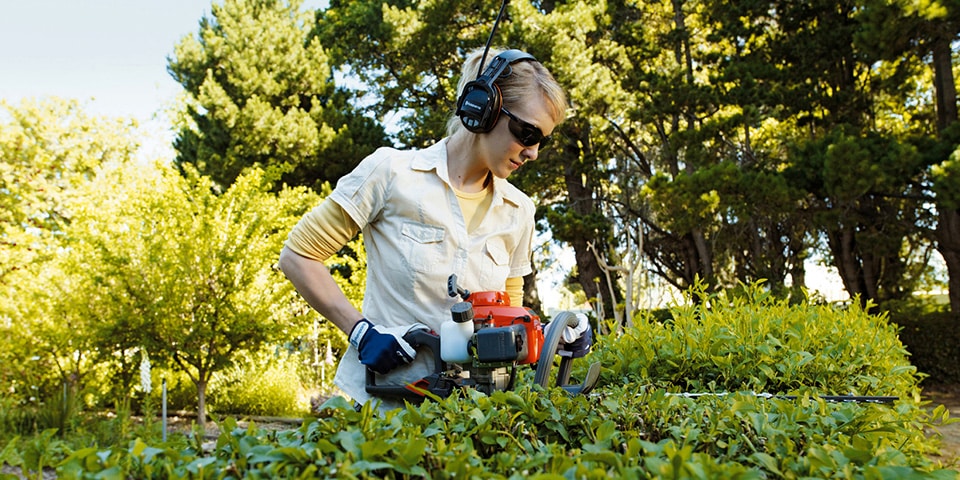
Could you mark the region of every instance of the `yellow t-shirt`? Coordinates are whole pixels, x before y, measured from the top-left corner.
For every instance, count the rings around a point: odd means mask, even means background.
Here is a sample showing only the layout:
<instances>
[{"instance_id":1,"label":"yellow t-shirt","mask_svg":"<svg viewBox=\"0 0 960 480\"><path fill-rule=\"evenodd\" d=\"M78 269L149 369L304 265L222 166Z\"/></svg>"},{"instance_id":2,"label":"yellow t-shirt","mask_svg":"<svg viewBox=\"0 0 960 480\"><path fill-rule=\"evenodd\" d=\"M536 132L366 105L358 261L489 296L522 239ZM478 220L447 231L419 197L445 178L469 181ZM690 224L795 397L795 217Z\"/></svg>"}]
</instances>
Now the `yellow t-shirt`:
<instances>
[{"instance_id":1,"label":"yellow t-shirt","mask_svg":"<svg viewBox=\"0 0 960 480\"><path fill-rule=\"evenodd\" d=\"M456 195L466 224L468 233L472 233L480 224L492 200L492 192L489 187L479 192L473 193L468 193L453 189Z\"/></svg>"}]
</instances>

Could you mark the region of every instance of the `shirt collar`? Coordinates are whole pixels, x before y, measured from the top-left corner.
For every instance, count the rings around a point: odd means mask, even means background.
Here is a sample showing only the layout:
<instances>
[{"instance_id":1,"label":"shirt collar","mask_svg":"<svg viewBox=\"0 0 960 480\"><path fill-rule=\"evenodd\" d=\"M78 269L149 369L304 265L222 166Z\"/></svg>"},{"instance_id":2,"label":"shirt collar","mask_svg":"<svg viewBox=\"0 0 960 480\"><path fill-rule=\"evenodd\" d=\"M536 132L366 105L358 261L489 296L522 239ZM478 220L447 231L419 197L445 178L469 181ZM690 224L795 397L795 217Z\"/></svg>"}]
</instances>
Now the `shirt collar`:
<instances>
[{"instance_id":1,"label":"shirt collar","mask_svg":"<svg viewBox=\"0 0 960 480\"><path fill-rule=\"evenodd\" d=\"M449 138L444 138L438 142L424 149L417 151L410 167L419 171L429 171L434 170L443 182L452 187L449 181L449 173L447 167L447 153L446 144ZM517 206L521 205L521 192L511 185L507 180L493 176L493 190L494 194L493 205L500 205L505 201Z\"/></svg>"}]
</instances>

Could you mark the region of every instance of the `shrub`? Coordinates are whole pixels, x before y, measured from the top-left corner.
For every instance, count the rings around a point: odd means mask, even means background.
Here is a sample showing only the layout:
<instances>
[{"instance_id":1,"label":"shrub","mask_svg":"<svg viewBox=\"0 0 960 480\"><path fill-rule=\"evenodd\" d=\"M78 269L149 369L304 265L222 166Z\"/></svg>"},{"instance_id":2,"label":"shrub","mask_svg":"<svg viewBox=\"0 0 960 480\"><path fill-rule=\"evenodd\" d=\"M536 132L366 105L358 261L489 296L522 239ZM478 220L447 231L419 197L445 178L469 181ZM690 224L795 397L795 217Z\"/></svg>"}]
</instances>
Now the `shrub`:
<instances>
[{"instance_id":1,"label":"shrub","mask_svg":"<svg viewBox=\"0 0 960 480\"><path fill-rule=\"evenodd\" d=\"M915 478L955 478L955 472L936 469L923 455L927 447L917 424L903 421L904 415L922 415L921 411L870 404L830 404L807 396L795 401L768 399L745 393L692 399L636 385L606 388L598 395L572 397L556 389L547 392L527 386L487 396L470 390L444 400L384 413L368 406L357 413L345 399L334 397L320 409L325 418L305 422L299 429L279 432L260 431L254 426L239 428L234 420L223 421L215 452L204 454L198 446L182 449L150 447L138 441L108 449L79 451L63 462L57 472L64 478L79 478L85 473L122 472L137 478L196 478L221 475L257 478L537 478L538 474L552 474L548 478L766 478L770 477Z\"/></svg>"},{"instance_id":2,"label":"shrub","mask_svg":"<svg viewBox=\"0 0 960 480\"><path fill-rule=\"evenodd\" d=\"M955 314L947 312L931 312L913 315L908 315L903 313L891 314L891 318L900 328L900 338L911 355L911 362L921 372L927 376L923 383L960 384L960 321Z\"/></svg>"},{"instance_id":3,"label":"shrub","mask_svg":"<svg viewBox=\"0 0 960 480\"><path fill-rule=\"evenodd\" d=\"M217 377L210 387L210 403L213 411L239 415L301 416L310 410L308 405L300 400L303 389L300 382L296 363L285 356L278 358L269 357L256 358L233 367Z\"/></svg>"},{"instance_id":4,"label":"shrub","mask_svg":"<svg viewBox=\"0 0 960 480\"><path fill-rule=\"evenodd\" d=\"M593 352L603 366L602 382L607 384L646 383L669 388L703 392L750 390L777 393L813 392L832 395L887 395L913 397L917 395L919 378L908 360L908 353L897 336L897 328L883 317L869 314L855 302L849 306L794 304L778 299L755 287L738 296L719 294L708 298L708 308L691 303L673 308L670 320L662 322L646 316L636 320L634 328L617 338L605 338Z\"/></svg>"},{"instance_id":5,"label":"shrub","mask_svg":"<svg viewBox=\"0 0 960 480\"><path fill-rule=\"evenodd\" d=\"M27 433L34 433L36 430L36 407L26 406L15 398L0 396L0 440Z\"/></svg>"},{"instance_id":6,"label":"shrub","mask_svg":"<svg viewBox=\"0 0 960 480\"><path fill-rule=\"evenodd\" d=\"M882 317L871 316L855 306L846 309L781 303L753 290L746 297L710 297L707 309L692 305L675 308L669 322L644 321L618 338L605 338L582 365L598 360L605 362L601 385L590 395L573 397L564 391L533 386L533 371L523 368L516 390L485 395L469 389L449 397L383 413L370 404L356 412L348 400L336 396L321 407L319 419L306 419L299 429L269 433L252 426L240 429L232 418L222 423L215 452L203 452L199 445L178 448L135 441L126 446L75 451L57 470L63 478L85 478L107 473L134 478L292 478L657 478L956 478L956 472L934 464L925 456L936 447L924 434L924 427L951 421L942 407L930 413L920 404L916 376L892 326ZM829 403L818 394L899 395L896 404ZM797 394L795 399L767 398L753 391ZM714 393L698 397L681 396L679 390Z\"/></svg>"},{"instance_id":7,"label":"shrub","mask_svg":"<svg viewBox=\"0 0 960 480\"><path fill-rule=\"evenodd\" d=\"M150 400L155 405L162 405L162 390L163 381L166 380L167 398L167 406L170 411L182 410L195 411L197 407L198 399L198 395L196 386L187 374L179 370L170 370L159 368L154 368L153 378L157 379L150 394Z\"/></svg>"}]
</instances>

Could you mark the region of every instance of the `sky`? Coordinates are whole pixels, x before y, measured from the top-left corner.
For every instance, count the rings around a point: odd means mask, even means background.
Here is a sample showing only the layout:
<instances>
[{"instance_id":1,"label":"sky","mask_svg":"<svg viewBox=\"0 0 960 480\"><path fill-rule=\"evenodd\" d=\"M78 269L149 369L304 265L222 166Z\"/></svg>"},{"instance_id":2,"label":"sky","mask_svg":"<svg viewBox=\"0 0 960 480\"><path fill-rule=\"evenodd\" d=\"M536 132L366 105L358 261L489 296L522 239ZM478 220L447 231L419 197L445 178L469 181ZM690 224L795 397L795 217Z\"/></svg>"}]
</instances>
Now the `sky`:
<instances>
[{"instance_id":1,"label":"sky","mask_svg":"<svg viewBox=\"0 0 960 480\"><path fill-rule=\"evenodd\" d=\"M146 143L172 141L168 120L163 113L164 106L173 103L181 89L166 71L167 58L173 54L174 47L184 36L196 34L201 17L210 15L211 0L0 0L0 98L15 106L27 98L55 97L78 99L87 114L136 118L151 137Z\"/></svg>"},{"instance_id":2,"label":"sky","mask_svg":"<svg viewBox=\"0 0 960 480\"><path fill-rule=\"evenodd\" d=\"M52 96L77 99L87 114L136 118L149 138L144 140L145 147L167 151L173 138L164 108L174 103L181 88L166 71L168 57L173 55L175 45L184 37L198 33L200 19L211 14L212 0L0 0L0 98L13 105L19 104L22 99ZM325 5L325 0L308 0L302 3L307 7Z\"/></svg>"},{"instance_id":3,"label":"sky","mask_svg":"<svg viewBox=\"0 0 960 480\"><path fill-rule=\"evenodd\" d=\"M169 0L157 1L103 0L0 0L0 67L4 71L0 83L0 92L6 100L52 95L89 101L89 110L98 113L148 118L165 101L175 96L179 86L166 72L166 61L179 39L197 32L200 18L210 13L210 0Z\"/></svg>"}]
</instances>

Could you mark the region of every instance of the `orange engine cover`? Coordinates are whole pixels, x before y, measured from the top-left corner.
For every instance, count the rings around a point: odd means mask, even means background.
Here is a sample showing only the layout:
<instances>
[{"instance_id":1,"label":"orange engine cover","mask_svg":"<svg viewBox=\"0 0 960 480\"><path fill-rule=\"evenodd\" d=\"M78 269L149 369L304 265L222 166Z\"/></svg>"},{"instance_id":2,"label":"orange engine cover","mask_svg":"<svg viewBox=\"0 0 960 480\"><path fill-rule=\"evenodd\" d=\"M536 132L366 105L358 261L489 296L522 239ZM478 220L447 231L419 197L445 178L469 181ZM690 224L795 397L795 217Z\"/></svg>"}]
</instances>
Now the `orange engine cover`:
<instances>
[{"instance_id":1,"label":"orange engine cover","mask_svg":"<svg viewBox=\"0 0 960 480\"><path fill-rule=\"evenodd\" d=\"M525 307L510 306L509 296L506 292L498 291L472 292L467 300L473 305L475 330L488 326L501 327L519 324L524 325L528 346L526 358L519 359L518 364L529 364L536 363L539 359L544 340L540 318L537 314L530 309Z\"/></svg>"}]
</instances>

